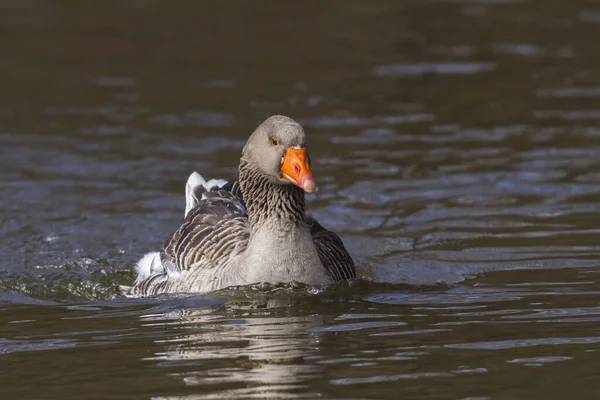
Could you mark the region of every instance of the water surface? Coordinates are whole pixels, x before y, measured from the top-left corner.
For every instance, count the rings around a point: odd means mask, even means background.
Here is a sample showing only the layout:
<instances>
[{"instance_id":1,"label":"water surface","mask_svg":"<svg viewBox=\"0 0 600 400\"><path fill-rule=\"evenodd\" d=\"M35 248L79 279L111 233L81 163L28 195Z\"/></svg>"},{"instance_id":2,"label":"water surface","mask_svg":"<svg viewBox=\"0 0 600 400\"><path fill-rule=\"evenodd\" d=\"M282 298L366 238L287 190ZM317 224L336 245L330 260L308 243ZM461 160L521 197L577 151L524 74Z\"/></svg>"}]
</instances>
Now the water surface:
<instances>
[{"instance_id":1,"label":"water surface","mask_svg":"<svg viewBox=\"0 0 600 400\"><path fill-rule=\"evenodd\" d=\"M599 1L382 1L374 3L325 1L303 4L275 2L170 2L140 1L64 3L1 1L0 140L0 394L6 399L221 399L225 398L436 399L594 399L600 395L599 352L600 180L600 60L596 39L600 33ZM294 285L250 287L206 295L130 300L121 298L116 286L133 281L132 265L145 252L158 249L183 219L186 176L195 170L207 177L235 178L240 151L251 131L271 114L287 114L306 127L318 191L307 199L310 213L342 236L363 277L356 284L317 288Z\"/></svg>"}]
</instances>

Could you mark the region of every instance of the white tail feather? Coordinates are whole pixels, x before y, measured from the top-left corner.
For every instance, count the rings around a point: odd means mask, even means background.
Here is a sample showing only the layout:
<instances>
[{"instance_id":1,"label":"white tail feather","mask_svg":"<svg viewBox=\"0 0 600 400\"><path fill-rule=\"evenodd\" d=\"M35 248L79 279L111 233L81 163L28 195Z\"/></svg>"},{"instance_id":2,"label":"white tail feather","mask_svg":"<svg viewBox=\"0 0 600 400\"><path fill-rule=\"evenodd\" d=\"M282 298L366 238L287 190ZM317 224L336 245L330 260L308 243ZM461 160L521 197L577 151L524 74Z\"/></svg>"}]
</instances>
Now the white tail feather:
<instances>
[{"instance_id":1,"label":"white tail feather","mask_svg":"<svg viewBox=\"0 0 600 400\"><path fill-rule=\"evenodd\" d=\"M137 263L135 268L138 275L136 282L139 282L154 274L161 272L163 268L160 259L160 252L151 252L144 255Z\"/></svg>"}]
</instances>

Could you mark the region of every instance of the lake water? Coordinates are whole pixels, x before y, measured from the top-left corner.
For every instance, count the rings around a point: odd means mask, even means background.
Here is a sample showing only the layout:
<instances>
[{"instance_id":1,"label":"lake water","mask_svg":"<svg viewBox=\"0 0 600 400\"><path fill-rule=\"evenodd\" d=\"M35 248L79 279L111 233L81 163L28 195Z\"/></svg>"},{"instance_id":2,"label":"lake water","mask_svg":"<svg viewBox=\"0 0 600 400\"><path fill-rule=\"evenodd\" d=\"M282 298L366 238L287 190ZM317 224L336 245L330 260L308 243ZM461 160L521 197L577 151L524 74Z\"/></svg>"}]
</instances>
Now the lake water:
<instances>
[{"instance_id":1,"label":"lake water","mask_svg":"<svg viewBox=\"0 0 600 400\"><path fill-rule=\"evenodd\" d=\"M266 398L511 400L516 399L600 399L600 51L600 1L436 0L283 2L279 1L197 2L136 1L104 2L4 1L0 2L0 326L0 398L5 399L219 399ZM254 128L271 114L287 114L305 125L318 191L307 199L310 213L341 235L359 267L359 282L320 288L292 285L258 286L199 296L123 299L116 286L133 282L132 264L145 252L158 249L183 220L185 179L194 169L207 177L235 178L241 148Z\"/></svg>"}]
</instances>

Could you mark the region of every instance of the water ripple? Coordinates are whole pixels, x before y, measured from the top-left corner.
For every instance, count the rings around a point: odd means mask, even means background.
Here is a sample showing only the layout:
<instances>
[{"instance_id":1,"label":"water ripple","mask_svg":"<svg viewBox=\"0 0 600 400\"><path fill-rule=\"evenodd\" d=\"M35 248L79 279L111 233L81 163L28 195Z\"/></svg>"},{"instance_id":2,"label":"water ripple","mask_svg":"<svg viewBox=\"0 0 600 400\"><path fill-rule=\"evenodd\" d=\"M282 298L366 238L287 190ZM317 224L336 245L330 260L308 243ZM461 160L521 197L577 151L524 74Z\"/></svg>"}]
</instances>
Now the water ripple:
<instances>
[{"instance_id":1,"label":"water ripple","mask_svg":"<svg viewBox=\"0 0 600 400\"><path fill-rule=\"evenodd\" d=\"M439 74L443 75L466 74L471 74L494 70L497 64L488 62L447 62L443 63L426 63L404 64L397 64L377 66L372 69L373 75L390 77L399 76L415 76L427 74Z\"/></svg>"}]
</instances>

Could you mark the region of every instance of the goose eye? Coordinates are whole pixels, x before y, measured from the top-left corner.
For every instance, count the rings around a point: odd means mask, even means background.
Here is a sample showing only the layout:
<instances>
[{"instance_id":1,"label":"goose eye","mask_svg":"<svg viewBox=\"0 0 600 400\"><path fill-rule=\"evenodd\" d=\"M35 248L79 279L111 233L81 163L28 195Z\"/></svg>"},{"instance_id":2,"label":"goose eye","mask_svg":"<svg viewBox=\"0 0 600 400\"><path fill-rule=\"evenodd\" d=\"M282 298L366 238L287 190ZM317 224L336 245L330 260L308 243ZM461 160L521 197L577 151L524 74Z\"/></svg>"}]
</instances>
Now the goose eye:
<instances>
[{"instance_id":1,"label":"goose eye","mask_svg":"<svg viewBox=\"0 0 600 400\"><path fill-rule=\"evenodd\" d=\"M277 146L278 144L278 140L275 138L271 138L271 143L273 146Z\"/></svg>"}]
</instances>

